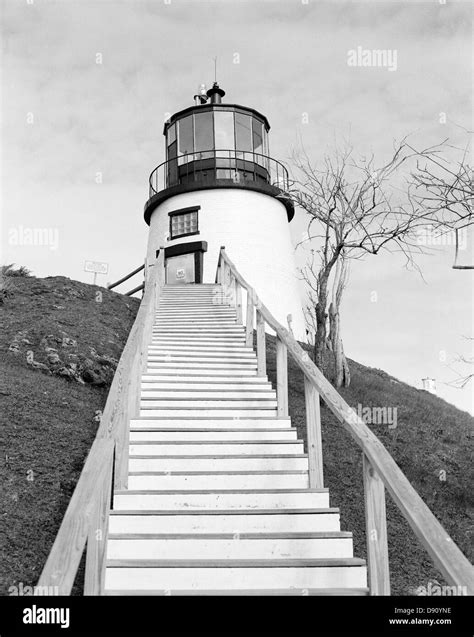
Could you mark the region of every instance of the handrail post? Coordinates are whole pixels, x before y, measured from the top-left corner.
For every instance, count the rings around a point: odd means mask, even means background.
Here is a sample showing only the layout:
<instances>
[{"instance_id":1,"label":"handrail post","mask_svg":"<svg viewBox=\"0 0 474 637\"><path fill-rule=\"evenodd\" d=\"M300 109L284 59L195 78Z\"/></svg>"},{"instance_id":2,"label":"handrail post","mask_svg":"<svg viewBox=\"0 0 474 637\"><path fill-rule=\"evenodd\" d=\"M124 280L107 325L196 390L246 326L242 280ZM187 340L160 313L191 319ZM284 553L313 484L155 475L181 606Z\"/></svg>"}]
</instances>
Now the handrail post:
<instances>
[{"instance_id":1,"label":"handrail post","mask_svg":"<svg viewBox=\"0 0 474 637\"><path fill-rule=\"evenodd\" d=\"M109 468L106 474L103 488L99 485L98 499L89 530L87 542L84 587L84 596L93 596L102 595L104 590L104 586L106 562L106 548L107 544L109 512L111 504L113 453L109 460Z\"/></svg>"},{"instance_id":2,"label":"handrail post","mask_svg":"<svg viewBox=\"0 0 474 637\"><path fill-rule=\"evenodd\" d=\"M226 268L225 260L223 256L223 251L225 250L225 246L221 246L219 252L217 273L216 278L216 283L221 287L219 299L219 304L226 304L225 291L225 266Z\"/></svg>"},{"instance_id":3,"label":"handrail post","mask_svg":"<svg viewBox=\"0 0 474 637\"><path fill-rule=\"evenodd\" d=\"M266 346L265 325L265 321L262 314L258 308L256 314L257 342L257 376L266 376Z\"/></svg>"},{"instance_id":4,"label":"handrail post","mask_svg":"<svg viewBox=\"0 0 474 637\"><path fill-rule=\"evenodd\" d=\"M254 306L253 302L252 293L250 290L247 290L247 300L246 323L246 347L253 347L253 337L254 315Z\"/></svg>"},{"instance_id":5,"label":"handrail post","mask_svg":"<svg viewBox=\"0 0 474 637\"><path fill-rule=\"evenodd\" d=\"M363 475L365 506L367 545L368 578L370 595L390 595L390 580L387 533L386 516L385 489L383 482L363 452Z\"/></svg>"},{"instance_id":6,"label":"handrail post","mask_svg":"<svg viewBox=\"0 0 474 637\"><path fill-rule=\"evenodd\" d=\"M242 289L239 283L235 277L234 282L234 294L235 298L236 316L237 324L242 325L243 320L242 313Z\"/></svg>"},{"instance_id":7,"label":"handrail post","mask_svg":"<svg viewBox=\"0 0 474 637\"><path fill-rule=\"evenodd\" d=\"M155 287L155 309L157 309L159 299L158 290L162 288L166 283L166 269L165 248L164 246L160 246L158 259L156 261L157 266L159 267L159 271Z\"/></svg>"},{"instance_id":8,"label":"handrail post","mask_svg":"<svg viewBox=\"0 0 474 637\"><path fill-rule=\"evenodd\" d=\"M309 488L321 489L324 485L323 474L322 441L321 430L320 403L320 397L315 387L306 376L304 380L305 386L306 419L308 460L309 468Z\"/></svg>"},{"instance_id":9,"label":"handrail post","mask_svg":"<svg viewBox=\"0 0 474 637\"><path fill-rule=\"evenodd\" d=\"M230 305L229 293L228 278L230 278L230 270L225 261L223 261L223 269L222 273L223 281L223 304L228 305Z\"/></svg>"},{"instance_id":10,"label":"handrail post","mask_svg":"<svg viewBox=\"0 0 474 637\"><path fill-rule=\"evenodd\" d=\"M287 418L289 414L288 407L288 380L287 347L277 335L276 346L276 357L277 379L277 413L279 418Z\"/></svg>"}]
</instances>

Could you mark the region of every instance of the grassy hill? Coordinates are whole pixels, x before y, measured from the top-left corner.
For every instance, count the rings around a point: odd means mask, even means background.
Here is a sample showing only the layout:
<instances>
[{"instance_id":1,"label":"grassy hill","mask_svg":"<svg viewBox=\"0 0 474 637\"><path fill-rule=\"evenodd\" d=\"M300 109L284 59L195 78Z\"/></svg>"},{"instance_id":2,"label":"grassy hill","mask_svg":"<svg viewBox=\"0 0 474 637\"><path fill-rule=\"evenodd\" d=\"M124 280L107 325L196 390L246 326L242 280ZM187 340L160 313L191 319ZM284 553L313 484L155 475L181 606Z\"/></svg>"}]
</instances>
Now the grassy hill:
<instances>
[{"instance_id":1,"label":"grassy hill","mask_svg":"<svg viewBox=\"0 0 474 637\"><path fill-rule=\"evenodd\" d=\"M0 436L3 450L0 469L3 486L0 496L1 512L0 594L6 595L11 586L35 584L43 567L98 426L97 412L103 408L114 370L139 305L138 300L62 277L39 278L16 276L5 278L0 300L0 352ZM386 446L413 485L469 559L474 559L472 544L474 509L472 462L474 447L473 418L439 398L398 381L381 370L371 369L350 360L352 385L341 392L351 407L397 407L397 426L369 425ZM331 492L331 506L341 506L341 527L354 533L355 556L365 557L365 528L361 474L362 464L361 453L329 411L322 407L325 482ZM393 594L409 594L431 580L443 581L388 497L388 529ZM302 373L289 360L290 413L301 437L305 438L305 405ZM275 381L275 341L268 336L268 369L271 380Z\"/></svg>"}]
</instances>

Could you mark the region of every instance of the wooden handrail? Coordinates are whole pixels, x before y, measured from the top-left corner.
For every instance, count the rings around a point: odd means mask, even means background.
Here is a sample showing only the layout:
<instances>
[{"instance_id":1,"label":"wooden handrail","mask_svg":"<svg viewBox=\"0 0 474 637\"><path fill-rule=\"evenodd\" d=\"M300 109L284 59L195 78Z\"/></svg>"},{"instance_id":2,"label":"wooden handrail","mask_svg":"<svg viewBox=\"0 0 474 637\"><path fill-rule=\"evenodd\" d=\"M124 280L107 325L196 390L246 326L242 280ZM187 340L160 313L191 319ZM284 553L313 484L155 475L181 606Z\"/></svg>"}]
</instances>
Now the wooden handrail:
<instances>
[{"instance_id":1,"label":"wooden handrail","mask_svg":"<svg viewBox=\"0 0 474 637\"><path fill-rule=\"evenodd\" d=\"M261 316L284 344L296 363L303 372L307 383L311 384L362 451L366 463L365 472L371 472L365 482L369 487L366 498L372 494L380 494L380 487L371 481L379 478L421 543L449 584L460 587L465 587L467 594L474 595L474 568L460 550L415 490L385 447L377 437L330 383L287 329L283 327L261 301L255 291L242 276L223 248L221 248L218 267L226 266L239 284L246 290L257 310L257 318ZM369 551L369 569L377 568L382 575L387 573L385 566L376 561L385 559L383 549ZM387 584L383 583L371 594L383 594L387 589ZM384 513L385 508L378 503L371 506L375 512ZM369 581L376 581L369 574ZM385 533L381 526L378 532Z\"/></svg>"},{"instance_id":2,"label":"wooden handrail","mask_svg":"<svg viewBox=\"0 0 474 637\"><path fill-rule=\"evenodd\" d=\"M148 266L146 288L133 325L118 364L110 389L97 434L98 437L107 437L113 433L117 443L115 463L115 489L127 489L128 462L126 438L129 419L139 414L139 389L140 375L146 363L147 347L151 338L152 328L161 288L164 283L164 250L161 249L155 264Z\"/></svg>"},{"instance_id":3,"label":"wooden handrail","mask_svg":"<svg viewBox=\"0 0 474 637\"><path fill-rule=\"evenodd\" d=\"M120 284L124 282L145 268L145 264L142 264L137 268L123 277L117 281L111 284L107 285L107 289L111 290Z\"/></svg>"},{"instance_id":4,"label":"wooden handrail","mask_svg":"<svg viewBox=\"0 0 474 637\"><path fill-rule=\"evenodd\" d=\"M58 595L70 595L76 575L95 514L97 503L97 499L105 489L103 487L111 475L114 441L110 438L105 438L95 440L88 455L58 532L39 580L38 586L54 587Z\"/></svg>"},{"instance_id":5,"label":"wooden handrail","mask_svg":"<svg viewBox=\"0 0 474 637\"><path fill-rule=\"evenodd\" d=\"M143 283L124 294L124 295L129 296L133 295L135 293L141 290L144 290L145 284Z\"/></svg>"},{"instance_id":6,"label":"wooden handrail","mask_svg":"<svg viewBox=\"0 0 474 637\"><path fill-rule=\"evenodd\" d=\"M65 515L37 585L57 587L58 595L70 594L86 542L87 548L85 594L100 594L103 589L103 580L105 565L105 545L107 533L111 489L122 490L127 488L129 420L139 415L140 403L140 379L146 365L147 351L152 335L152 328L164 280L164 249L160 249L158 259L147 268L147 280L144 295L115 372L98 429Z\"/></svg>"}]
</instances>

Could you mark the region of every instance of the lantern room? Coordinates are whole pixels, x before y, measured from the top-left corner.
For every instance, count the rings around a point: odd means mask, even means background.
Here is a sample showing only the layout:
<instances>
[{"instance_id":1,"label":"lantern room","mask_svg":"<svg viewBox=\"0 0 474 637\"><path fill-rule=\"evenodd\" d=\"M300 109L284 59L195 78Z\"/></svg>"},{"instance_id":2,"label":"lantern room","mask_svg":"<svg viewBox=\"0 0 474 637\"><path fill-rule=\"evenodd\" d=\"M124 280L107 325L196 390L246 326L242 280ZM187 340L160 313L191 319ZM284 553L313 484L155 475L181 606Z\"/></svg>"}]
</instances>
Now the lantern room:
<instances>
[{"instance_id":1,"label":"lantern room","mask_svg":"<svg viewBox=\"0 0 474 637\"><path fill-rule=\"evenodd\" d=\"M158 200L154 197L159 194L158 201L163 200L176 189L215 187L233 187L260 189L277 197L288 191L288 173L284 166L269 155L268 133L270 126L266 117L254 109L236 104L222 104L223 91L216 82L211 89L195 96L195 105L180 111L171 116L164 126L166 161L159 165L150 175L150 204L154 206ZM294 209L288 198L285 202L289 220L293 217ZM145 219L149 222L149 211L146 206Z\"/></svg>"}]
</instances>

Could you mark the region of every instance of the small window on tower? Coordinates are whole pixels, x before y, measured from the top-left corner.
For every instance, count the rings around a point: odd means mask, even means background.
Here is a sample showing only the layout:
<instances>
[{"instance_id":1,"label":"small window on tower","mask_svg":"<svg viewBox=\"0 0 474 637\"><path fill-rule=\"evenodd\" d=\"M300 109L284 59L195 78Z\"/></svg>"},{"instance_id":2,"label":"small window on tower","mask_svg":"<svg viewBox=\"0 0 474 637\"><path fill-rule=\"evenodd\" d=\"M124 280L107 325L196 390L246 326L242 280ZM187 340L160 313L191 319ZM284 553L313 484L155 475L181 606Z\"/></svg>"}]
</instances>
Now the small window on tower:
<instances>
[{"instance_id":1,"label":"small window on tower","mask_svg":"<svg viewBox=\"0 0 474 637\"><path fill-rule=\"evenodd\" d=\"M169 213L170 219L170 239L175 239L179 237L191 235L199 233L198 224L198 212L199 208L192 208Z\"/></svg>"}]
</instances>

